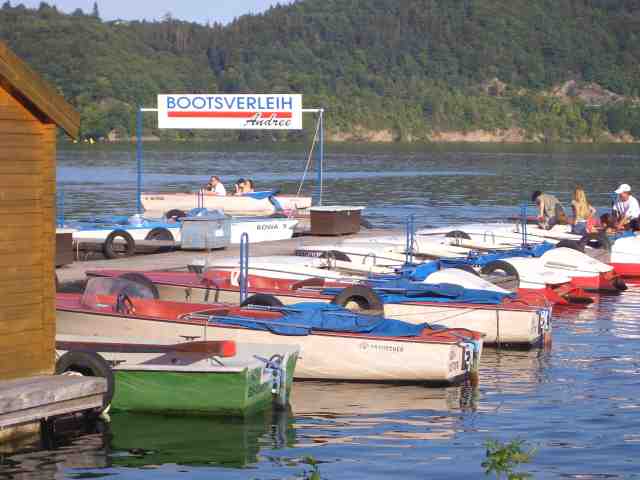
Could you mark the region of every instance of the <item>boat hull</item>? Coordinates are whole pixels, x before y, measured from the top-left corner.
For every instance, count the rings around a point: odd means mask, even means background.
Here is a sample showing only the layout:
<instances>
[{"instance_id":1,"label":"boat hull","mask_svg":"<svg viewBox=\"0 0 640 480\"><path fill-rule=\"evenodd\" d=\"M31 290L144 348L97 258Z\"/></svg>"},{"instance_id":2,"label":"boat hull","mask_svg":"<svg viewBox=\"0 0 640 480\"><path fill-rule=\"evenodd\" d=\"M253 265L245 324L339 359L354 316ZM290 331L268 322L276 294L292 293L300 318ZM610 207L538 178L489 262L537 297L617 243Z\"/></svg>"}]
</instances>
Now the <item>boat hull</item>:
<instances>
[{"instance_id":1,"label":"boat hull","mask_svg":"<svg viewBox=\"0 0 640 480\"><path fill-rule=\"evenodd\" d=\"M295 378L390 382L412 382L446 384L458 383L471 373L477 370L477 360L471 368L465 367L463 360L470 349L464 344L426 342L418 340L350 335L326 333L297 336L276 335L267 331L253 330L241 327L208 323L206 320L178 321L138 318L124 316L66 310L59 307L57 311L57 333L90 336L117 336L131 338L146 338L152 331L154 339L169 343L182 342L185 337L202 340L233 340L239 343L256 343L300 346L300 353L294 374ZM482 344L480 340L480 350L475 357L479 360Z\"/></svg>"},{"instance_id":2,"label":"boat hull","mask_svg":"<svg viewBox=\"0 0 640 480\"><path fill-rule=\"evenodd\" d=\"M468 304L450 305L439 303L426 303L410 302L412 303L384 304L384 316L412 323L426 323L453 328L463 328L480 332L485 335L484 340L486 345L514 346L523 348L539 346L551 331L551 310L546 308L534 309L502 309L498 306L483 306ZM183 302L206 303L239 303L239 290L171 285L156 283L160 299ZM254 289L249 287L249 294L264 293L275 296L285 305L311 300L328 303L332 298L316 294L291 293Z\"/></svg>"},{"instance_id":3,"label":"boat hull","mask_svg":"<svg viewBox=\"0 0 640 480\"><path fill-rule=\"evenodd\" d=\"M219 196L209 193L205 193L201 196L196 193L143 193L141 198L143 207L147 215L162 216L168 211L174 209L188 211L194 208L204 208L214 210L221 210L230 215L249 216L271 215L276 212L276 208L268 198L258 199L247 196ZM281 195L274 197L286 213L306 214L311 204L311 198Z\"/></svg>"}]
</instances>

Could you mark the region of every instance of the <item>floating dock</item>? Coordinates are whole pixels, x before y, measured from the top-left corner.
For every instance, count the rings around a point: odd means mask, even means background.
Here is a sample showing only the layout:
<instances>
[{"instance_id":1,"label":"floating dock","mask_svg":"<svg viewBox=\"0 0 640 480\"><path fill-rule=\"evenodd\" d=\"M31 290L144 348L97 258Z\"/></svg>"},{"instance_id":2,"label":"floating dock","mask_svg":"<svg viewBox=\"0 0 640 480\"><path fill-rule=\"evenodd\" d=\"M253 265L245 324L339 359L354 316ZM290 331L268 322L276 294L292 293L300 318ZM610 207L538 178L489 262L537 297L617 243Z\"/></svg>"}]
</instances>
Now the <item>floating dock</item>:
<instances>
[{"instance_id":1,"label":"floating dock","mask_svg":"<svg viewBox=\"0 0 640 480\"><path fill-rule=\"evenodd\" d=\"M61 290L66 291L72 290L85 280L87 271L102 269L121 269L146 271L161 270L186 270L187 266L194 258L206 256L211 258L240 257L240 245L231 245L226 248L209 251L187 250L179 250L162 253L144 254L114 259L103 259L79 261L56 270ZM251 244L249 248L250 257L277 255L293 255L296 248L305 245L322 245L338 243L345 238L364 238L383 235L399 235L403 232L384 229L366 229L355 235L343 236L315 236L307 235L284 240Z\"/></svg>"}]
</instances>

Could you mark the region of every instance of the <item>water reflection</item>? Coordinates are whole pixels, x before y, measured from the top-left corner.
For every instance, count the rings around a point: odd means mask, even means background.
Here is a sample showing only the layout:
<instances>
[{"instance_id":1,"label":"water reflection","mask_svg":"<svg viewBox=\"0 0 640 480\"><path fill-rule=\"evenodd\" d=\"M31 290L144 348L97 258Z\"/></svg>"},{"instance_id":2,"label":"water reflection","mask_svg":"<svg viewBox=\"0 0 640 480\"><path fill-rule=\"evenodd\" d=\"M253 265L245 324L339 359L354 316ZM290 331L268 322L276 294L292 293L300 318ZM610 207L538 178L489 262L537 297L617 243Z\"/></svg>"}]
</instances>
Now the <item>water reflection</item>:
<instances>
[{"instance_id":1,"label":"water reflection","mask_svg":"<svg viewBox=\"0 0 640 480\"><path fill-rule=\"evenodd\" d=\"M155 465L173 464L194 466L201 465L214 465L239 468L256 463L261 445L267 444L272 448L279 448L292 444L294 439L290 416L285 412L277 415L260 415L246 419L224 419L193 416L183 417L137 414L114 414L108 428L110 438L111 460L113 466L136 467Z\"/></svg>"}]
</instances>

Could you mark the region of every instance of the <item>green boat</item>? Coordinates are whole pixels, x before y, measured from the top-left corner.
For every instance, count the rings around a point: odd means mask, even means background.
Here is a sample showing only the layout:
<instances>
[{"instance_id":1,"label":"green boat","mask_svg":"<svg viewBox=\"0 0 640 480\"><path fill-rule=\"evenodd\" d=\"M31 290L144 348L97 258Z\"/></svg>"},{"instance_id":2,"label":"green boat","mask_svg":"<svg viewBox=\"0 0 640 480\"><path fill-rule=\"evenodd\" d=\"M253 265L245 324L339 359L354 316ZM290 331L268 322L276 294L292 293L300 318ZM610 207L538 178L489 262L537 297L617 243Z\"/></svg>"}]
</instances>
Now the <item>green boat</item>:
<instances>
[{"instance_id":1,"label":"green boat","mask_svg":"<svg viewBox=\"0 0 640 480\"><path fill-rule=\"evenodd\" d=\"M287 345L269 345L242 343L227 341L193 341L170 345L144 340L135 341L111 338L58 335L56 341L57 352L61 355L56 364L57 373L90 375L106 377L110 390L103 406L113 412L120 411L179 414L198 414L245 417L266 409L287 407L293 375L298 357L298 348Z\"/></svg>"}]
</instances>

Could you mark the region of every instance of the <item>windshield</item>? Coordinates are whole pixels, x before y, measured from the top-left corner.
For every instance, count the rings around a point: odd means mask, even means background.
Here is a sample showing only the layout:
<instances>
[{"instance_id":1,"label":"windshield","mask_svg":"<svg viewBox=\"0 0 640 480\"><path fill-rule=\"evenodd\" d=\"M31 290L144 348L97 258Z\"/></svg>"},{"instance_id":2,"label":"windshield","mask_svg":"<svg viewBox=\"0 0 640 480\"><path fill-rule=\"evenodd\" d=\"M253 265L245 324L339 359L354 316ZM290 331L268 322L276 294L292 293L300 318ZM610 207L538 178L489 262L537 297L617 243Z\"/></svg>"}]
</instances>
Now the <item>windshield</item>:
<instances>
[{"instance_id":1,"label":"windshield","mask_svg":"<svg viewBox=\"0 0 640 480\"><path fill-rule=\"evenodd\" d=\"M113 305L118 294L123 293L130 297L154 299L154 293L147 287L137 282L121 278L110 278L94 277L89 279L81 299L81 304L88 308L94 309Z\"/></svg>"}]
</instances>

